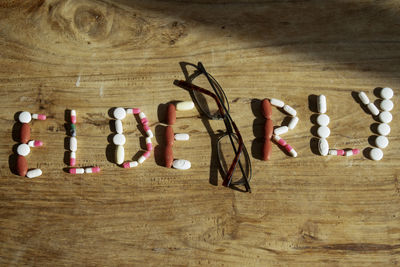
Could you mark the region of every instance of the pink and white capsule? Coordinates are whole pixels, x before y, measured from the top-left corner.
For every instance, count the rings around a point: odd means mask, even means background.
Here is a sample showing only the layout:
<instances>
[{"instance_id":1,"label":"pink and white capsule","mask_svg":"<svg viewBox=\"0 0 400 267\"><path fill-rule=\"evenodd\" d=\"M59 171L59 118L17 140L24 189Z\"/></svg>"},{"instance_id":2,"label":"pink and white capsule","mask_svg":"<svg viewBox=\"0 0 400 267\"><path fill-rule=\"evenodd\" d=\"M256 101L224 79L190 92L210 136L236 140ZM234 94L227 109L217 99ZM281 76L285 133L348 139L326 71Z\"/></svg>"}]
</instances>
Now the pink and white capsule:
<instances>
[{"instance_id":1,"label":"pink and white capsule","mask_svg":"<svg viewBox=\"0 0 400 267\"><path fill-rule=\"evenodd\" d=\"M142 164L146 159L150 157L151 152L150 151L146 151L138 160L138 163Z\"/></svg>"},{"instance_id":2,"label":"pink and white capsule","mask_svg":"<svg viewBox=\"0 0 400 267\"><path fill-rule=\"evenodd\" d=\"M149 122L147 118L145 117L141 119L141 123L144 125L148 125Z\"/></svg>"},{"instance_id":3,"label":"pink and white capsule","mask_svg":"<svg viewBox=\"0 0 400 267\"><path fill-rule=\"evenodd\" d=\"M69 165L71 166L75 166L76 164L76 152L70 152L70 160Z\"/></svg>"},{"instance_id":4,"label":"pink and white capsule","mask_svg":"<svg viewBox=\"0 0 400 267\"><path fill-rule=\"evenodd\" d=\"M28 142L28 146L31 147L41 147L43 144L43 142L39 140L31 140Z\"/></svg>"},{"instance_id":5,"label":"pink and white capsule","mask_svg":"<svg viewBox=\"0 0 400 267\"><path fill-rule=\"evenodd\" d=\"M349 150L345 150L345 156L350 156L359 154L360 150L358 149L351 149Z\"/></svg>"},{"instance_id":6,"label":"pink and white capsule","mask_svg":"<svg viewBox=\"0 0 400 267\"><path fill-rule=\"evenodd\" d=\"M134 161L130 162L125 162L123 165L124 168L133 168L138 166L138 162L137 161Z\"/></svg>"},{"instance_id":7,"label":"pink and white capsule","mask_svg":"<svg viewBox=\"0 0 400 267\"><path fill-rule=\"evenodd\" d=\"M46 120L46 115L42 114L32 114L32 118L34 119L41 120Z\"/></svg>"},{"instance_id":8,"label":"pink and white capsule","mask_svg":"<svg viewBox=\"0 0 400 267\"><path fill-rule=\"evenodd\" d=\"M138 108L133 108L132 111L134 115L135 113L135 115L140 113L142 111Z\"/></svg>"},{"instance_id":9,"label":"pink and white capsule","mask_svg":"<svg viewBox=\"0 0 400 267\"><path fill-rule=\"evenodd\" d=\"M69 173L72 174L81 174L85 173L85 169L83 168L71 168L70 170L69 168Z\"/></svg>"},{"instance_id":10,"label":"pink and white capsule","mask_svg":"<svg viewBox=\"0 0 400 267\"><path fill-rule=\"evenodd\" d=\"M149 129L150 130L146 130L147 135L149 138L153 138L154 137L153 132Z\"/></svg>"},{"instance_id":11,"label":"pink and white capsule","mask_svg":"<svg viewBox=\"0 0 400 267\"><path fill-rule=\"evenodd\" d=\"M93 166L95 167L91 167L85 168L85 173L99 173L100 171L100 167L98 166Z\"/></svg>"},{"instance_id":12,"label":"pink and white capsule","mask_svg":"<svg viewBox=\"0 0 400 267\"><path fill-rule=\"evenodd\" d=\"M145 113L141 112L139 113L139 117L142 121L143 118L147 118L146 117Z\"/></svg>"},{"instance_id":13,"label":"pink and white capsule","mask_svg":"<svg viewBox=\"0 0 400 267\"><path fill-rule=\"evenodd\" d=\"M273 137L273 141L274 139L279 145L283 146L283 147L287 145L287 142L278 135L274 135Z\"/></svg>"},{"instance_id":14,"label":"pink and white capsule","mask_svg":"<svg viewBox=\"0 0 400 267\"><path fill-rule=\"evenodd\" d=\"M71 123L76 124L77 120L76 110L71 110L70 117L71 115L70 121L71 119Z\"/></svg>"},{"instance_id":15,"label":"pink and white capsule","mask_svg":"<svg viewBox=\"0 0 400 267\"><path fill-rule=\"evenodd\" d=\"M152 138L148 137L144 140L146 140L146 145L147 151L151 151L153 150L152 141L151 143L151 139Z\"/></svg>"},{"instance_id":16,"label":"pink and white capsule","mask_svg":"<svg viewBox=\"0 0 400 267\"><path fill-rule=\"evenodd\" d=\"M286 151L293 157L297 157L297 153L288 143L285 147Z\"/></svg>"},{"instance_id":17,"label":"pink and white capsule","mask_svg":"<svg viewBox=\"0 0 400 267\"><path fill-rule=\"evenodd\" d=\"M343 150L330 149L329 151L329 155L333 155L342 156L345 154L345 151Z\"/></svg>"}]
</instances>

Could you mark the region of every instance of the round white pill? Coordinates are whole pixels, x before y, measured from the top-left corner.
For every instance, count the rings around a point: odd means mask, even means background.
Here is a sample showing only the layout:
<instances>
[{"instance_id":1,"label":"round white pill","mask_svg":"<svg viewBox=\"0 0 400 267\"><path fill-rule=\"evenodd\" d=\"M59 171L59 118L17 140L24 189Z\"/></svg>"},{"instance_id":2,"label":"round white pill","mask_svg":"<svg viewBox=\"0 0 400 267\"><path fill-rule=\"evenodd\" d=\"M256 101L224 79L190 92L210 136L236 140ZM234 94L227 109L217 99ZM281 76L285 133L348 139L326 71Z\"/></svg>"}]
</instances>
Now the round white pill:
<instances>
[{"instance_id":1,"label":"round white pill","mask_svg":"<svg viewBox=\"0 0 400 267\"><path fill-rule=\"evenodd\" d=\"M387 137L383 136L379 136L375 139L375 143L378 148L386 148L388 146L389 142Z\"/></svg>"},{"instance_id":2,"label":"round white pill","mask_svg":"<svg viewBox=\"0 0 400 267\"><path fill-rule=\"evenodd\" d=\"M19 121L22 123L29 123L31 121L32 117L30 113L25 111L24 111L20 113L19 117Z\"/></svg>"},{"instance_id":3,"label":"round white pill","mask_svg":"<svg viewBox=\"0 0 400 267\"><path fill-rule=\"evenodd\" d=\"M119 120L121 120L125 118L126 116L126 110L124 108L120 107L119 107L115 109L113 113L114 117Z\"/></svg>"},{"instance_id":4,"label":"round white pill","mask_svg":"<svg viewBox=\"0 0 400 267\"><path fill-rule=\"evenodd\" d=\"M373 148L370 152L370 158L375 161L378 161L382 159L383 157L383 151L381 149L377 148Z\"/></svg>"},{"instance_id":5,"label":"round white pill","mask_svg":"<svg viewBox=\"0 0 400 267\"><path fill-rule=\"evenodd\" d=\"M330 133L330 129L328 127L324 126L320 126L317 130L317 135L321 138L325 138L329 137Z\"/></svg>"},{"instance_id":6,"label":"round white pill","mask_svg":"<svg viewBox=\"0 0 400 267\"><path fill-rule=\"evenodd\" d=\"M380 93L380 96L384 99L391 99L393 96L393 90L390 88L386 87L382 89Z\"/></svg>"},{"instance_id":7,"label":"round white pill","mask_svg":"<svg viewBox=\"0 0 400 267\"><path fill-rule=\"evenodd\" d=\"M384 111L380 113L378 118L379 118L380 121L384 123L390 123L392 120L392 115L391 113L387 111Z\"/></svg>"},{"instance_id":8,"label":"round white pill","mask_svg":"<svg viewBox=\"0 0 400 267\"><path fill-rule=\"evenodd\" d=\"M392 101L388 99L383 99L385 100L382 100L380 104L380 108L385 111L391 111L393 109L394 105Z\"/></svg>"},{"instance_id":9,"label":"round white pill","mask_svg":"<svg viewBox=\"0 0 400 267\"><path fill-rule=\"evenodd\" d=\"M186 160L178 159L176 160L174 160L172 166L176 169L185 170L190 169L191 165L190 161Z\"/></svg>"},{"instance_id":10,"label":"round white pill","mask_svg":"<svg viewBox=\"0 0 400 267\"><path fill-rule=\"evenodd\" d=\"M391 129L389 125L385 123L382 123L378 125L377 130L378 134L381 135L385 136L389 134L391 130Z\"/></svg>"},{"instance_id":11,"label":"round white pill","mask_svg":"<svg viewBox=\"0 0 400 267\"><path fill-rule=\"evenodd\" d=\"M26 156L30 153L30 149L29 145L25 144L21 144L17 147L17 151L18 155L25 156Z\"/></svg>"},{"instance_id":12,"label":"round white pill","mask_svg":"<svg viewBox=\"0 0 400 267\"><path fill-rule=\"evenodd\" d=\"M29 170L26 175L29 178L34 178L39 176L43 174L42 173L41 169L31 169L33 170Z\"/></svg>"},{"instance_id":13,"label":"round white pill","mask_svg":"<svg viewBox=\"0 0 400 267\"><path fill-rule=\"evenodd\" d=\"M316 120L317 124L321 126L327 126L329 124L330 120L329 116L325 114L322 114L318 115L318 116Z\"/></svg>"},{"instance_id":14,"label":"round white pill","mask_svg":"<svg viewBox=\"0 0 400 267\"><path fill-rule=\"evenodd\" d=\"M122 134L116 134L113 138L113 143L118 146L123 146L125 144L126 140L125 136Z\"/></svg>"}]
</instances>

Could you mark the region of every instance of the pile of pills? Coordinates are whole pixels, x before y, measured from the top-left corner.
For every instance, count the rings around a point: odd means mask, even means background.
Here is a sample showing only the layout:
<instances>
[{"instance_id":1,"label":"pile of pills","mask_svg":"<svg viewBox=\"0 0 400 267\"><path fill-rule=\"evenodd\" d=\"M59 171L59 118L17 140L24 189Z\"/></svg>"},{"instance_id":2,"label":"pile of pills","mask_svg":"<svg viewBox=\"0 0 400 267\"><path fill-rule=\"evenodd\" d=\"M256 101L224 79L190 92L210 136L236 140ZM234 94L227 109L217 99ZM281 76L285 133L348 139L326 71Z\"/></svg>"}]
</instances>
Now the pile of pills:
<instances>
[{"instance_id":1,"label":"pile of pills","mask_svg":"<svg viewBox=\"0 0 400 267\"><path fill-rule=\"evenodd\" d=\"M183 111L192 110L194 107L194 103L191 101L184 101L178 102L175 106L173 103L169 103L168 105L166 117L166 123L168 124L165 129L165 144L164 153L165 167L170 168L172 167L176 169L184 170L189 169L191 165L190 161L182 159L174 159L173 154L173 148L174 140L179 141L185 141L189 140L189 135L184 133L180 133L174 134L172 126L176 121L176 111Z\"/></svg>"},{"instance_id":2,"label":"pile of pills","mask_svg":"<svg viewBox=\"0 0 400 267\"><path fill-rule=\"evenodd\" d=\"M394 105L391 99L394 94L391 88L386 87L381 89L380 94L381 99L380 104L380 111L373 102L372 104L365 92L360 92L358 95L361 101L367 108L374 117L380 122L377 128L378 135L375 139L375 145L376 147L370 150L370 158L373 160L378 161L383 158L383 153L382 149L386 148L390 142L386 136L390 133L391 129L389 124L392 120L392 114L389 112L393 109Z\"/></svg>"},{"instance_id":3,"label":"pile of pills","mask_svg":"<svg viewBox=\"0 0 400 267\"><path fill-rule=\"evenodd\" d=\"M42 120L46 120L46 116L42 114L32 114L26 111L20 113L18 118L20 123L22 124L20 130L20 138L21 144L18 145L17 150L18 157L17 158L17 171L20 176L25 176L29 178L34 178L42 175L42 170L38 168L36 169L32 169L28 171L28 166L26 158L29 155L31 147L39 147L43 145L43 142L36 140L30 140L31 134L31 130L29 124L32 119Z\"/></svg>"},{"instance_id":4,"label":"pile of pills","mask_svg":"<svg viewBox=\"0 0 400 267\"><path fill-rule=\"evenodd\" d=\"M76 127L77 117L76 110L71 110L70 113L70 121L69 134L70 138L69 139L69 143L70 157L69 166L74 167L76 164L77 141L76 135L77 135L76 131ZM71 168L67 171L71 174L95 173L101 172L100 171L100 167L96 166L92 167L80 168Z\"/></svg>"}]
</instances>

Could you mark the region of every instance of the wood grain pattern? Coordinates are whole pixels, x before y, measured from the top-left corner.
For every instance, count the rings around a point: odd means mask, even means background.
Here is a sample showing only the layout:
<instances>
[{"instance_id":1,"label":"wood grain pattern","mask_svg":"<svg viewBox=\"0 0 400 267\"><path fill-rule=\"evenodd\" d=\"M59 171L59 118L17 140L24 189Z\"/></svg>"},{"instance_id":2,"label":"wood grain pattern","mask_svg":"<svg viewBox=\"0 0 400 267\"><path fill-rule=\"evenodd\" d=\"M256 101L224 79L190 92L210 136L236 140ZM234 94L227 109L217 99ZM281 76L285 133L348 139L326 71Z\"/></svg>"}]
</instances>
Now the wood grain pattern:
<instances>
[{"instance_id":1,"label":"wood grain pattern","mask_svg":"<svg viewBox=\"0 0 400 267\"><path fill-rule=\"evenodd\" d=\"M73 265L104 266L128 265L148 266L180 265L255 266L278 265L332 265L377 266L398 265L400 261L400 205L399 134L400 6L398 1L221 1L33 0L2 0L0 7L0 266L50 266ZM188 93L172 84L174 79L184 79L179 62L202 62L224 88L231 105L231 114L241 131L253 163L252 194L245 194L222 187L211 145L218 130L223 128L222 122L202 119L197 111L178 112L174 132L190 133L190 142L174 142L174 157L190 160L193 167L187 171L168 169L153 155L139 168L127 170L117 167L107 155L111 133L109 110L114 107L139 107L145 112L156 135L156 153L161 153L164 129L157 111L171 101L191 99ZM331 131L329 144L338 148L368 148L374 121L353 98L352 92L363 90L375 101L374 87L388 86L395 89L392 129L382 162L373 162L362 155L351 157L323 157L315 155L312 148L313 126L309 101L313 95L327 95ZM284 137L299 153L299 158L290 158L274 144L269 162L259 160L264 121L258 107L259 100L270 97L281 99L297 110L301 122ZM10 171L15 146L15 114L23 110L47 114L48 120L31 122L31 138L42 140L45 147L33 149L27 161L30 168L38 167L43 170L43 176L32 180L15 175ZM81 166L99 165L103 169L99 175L72 176L64 171L66 109L76 109L78 114L77 133L78 143L77 164ZM127 137L126 154L134 156L144 145L136 120L130 118L123 121ZM272 118L278 126L285 116L274 108Z\"/></svg>"}]
</instances>

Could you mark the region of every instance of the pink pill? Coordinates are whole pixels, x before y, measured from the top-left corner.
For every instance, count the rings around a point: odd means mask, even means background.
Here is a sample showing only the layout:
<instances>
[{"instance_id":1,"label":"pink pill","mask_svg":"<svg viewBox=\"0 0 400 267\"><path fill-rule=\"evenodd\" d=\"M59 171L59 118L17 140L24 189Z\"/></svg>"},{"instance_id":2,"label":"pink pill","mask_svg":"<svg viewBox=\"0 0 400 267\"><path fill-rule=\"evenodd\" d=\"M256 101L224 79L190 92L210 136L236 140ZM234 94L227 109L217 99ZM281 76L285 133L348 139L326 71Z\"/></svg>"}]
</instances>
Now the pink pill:
<instances>
[{"instance_id":1,"label":"pink pill","mask_svg":"<svg viewBox=\"0 0 400 267\"><path fill-rule=\"evenodd\" d=\"M148 120L145 116L145 118L141 119L141 123L144 125L148 125Z\"/></svg>"},{"instance_id":2,"label":"pink pill","mask_svg":"<svg viewBox=\"0 0 400 267\"><path fill-rule=\"evenodd\" d=\"M146 145L147 151L152 151L153 149L152 143L147 143Z\"/></svg>"},{"instance_id":3,"label":"pink pill","mask_svg":"<svg viewBox=\"0 0 400 267\"><path fill-rule=\"evenodd\" d=\"M138 108L133 108L132 111L133 109L133 114L138 114L142 111Z\"/></svg>"},{"instance_id":4,"label":"pink pill","mask_svg":"<svg viewBox=\"0 0 400 267\"><path fill-rule=\"evenodd\" d=\"M146 124L144 124L143 127L146 132L151 129L150 128L147 124Z\"/></svg>"}]
</instances>

